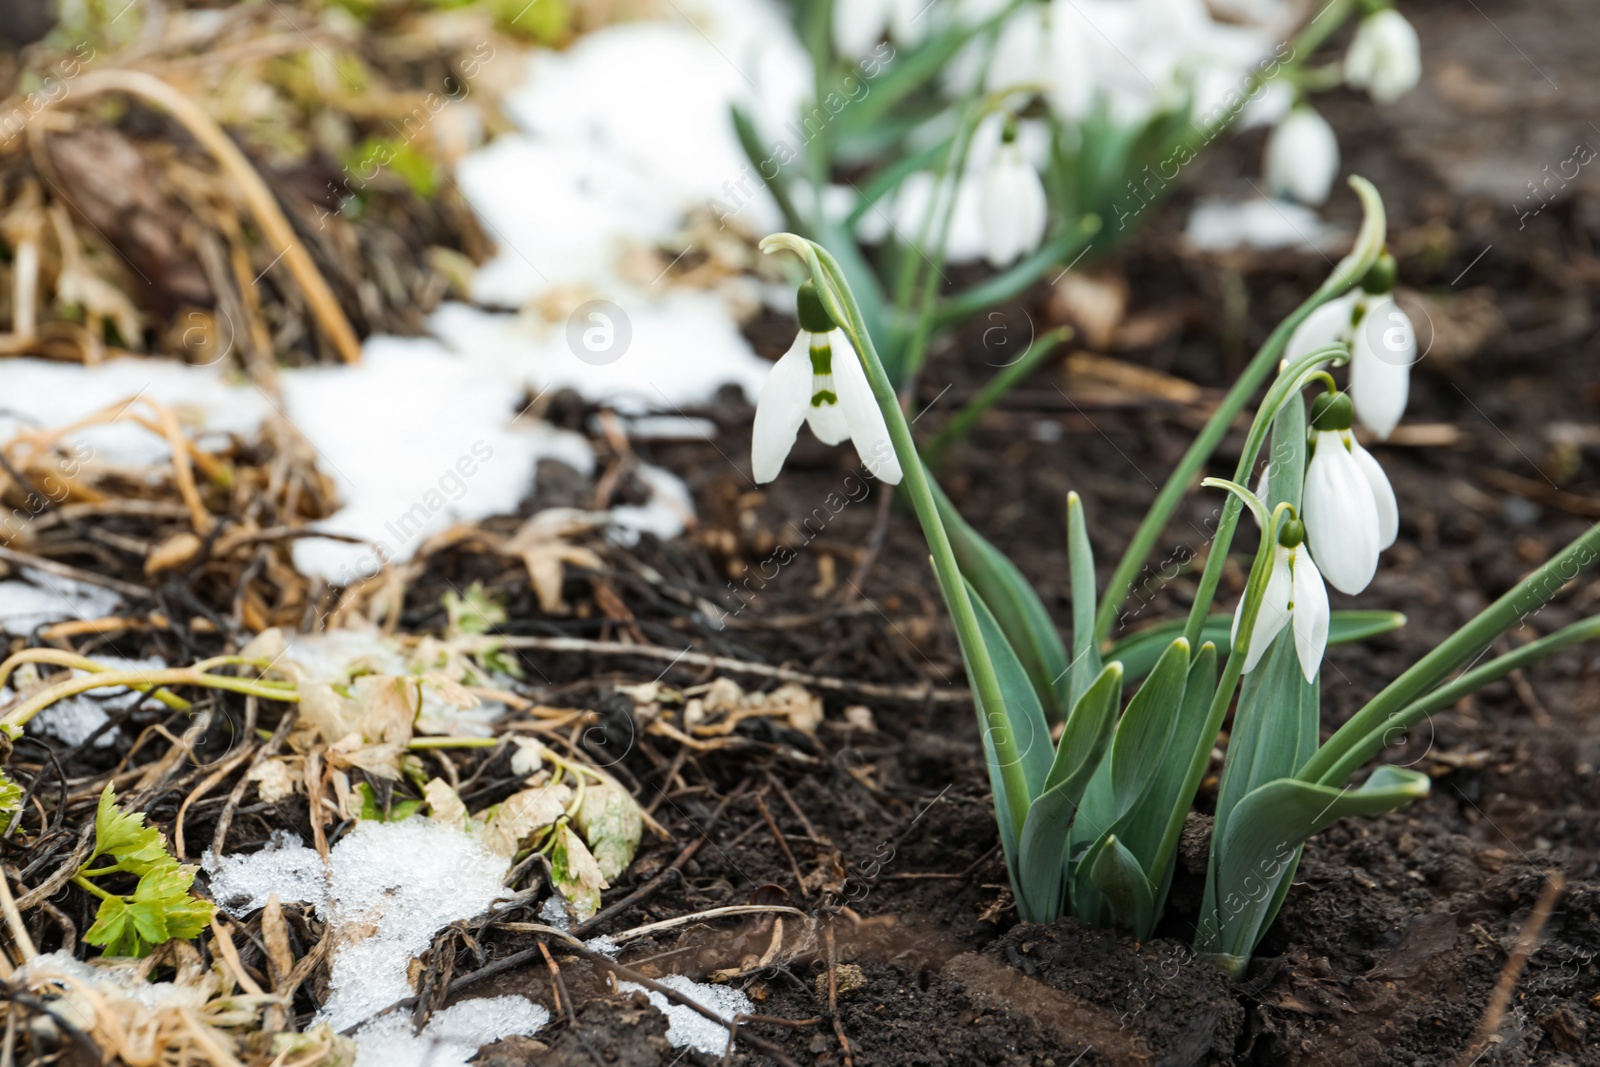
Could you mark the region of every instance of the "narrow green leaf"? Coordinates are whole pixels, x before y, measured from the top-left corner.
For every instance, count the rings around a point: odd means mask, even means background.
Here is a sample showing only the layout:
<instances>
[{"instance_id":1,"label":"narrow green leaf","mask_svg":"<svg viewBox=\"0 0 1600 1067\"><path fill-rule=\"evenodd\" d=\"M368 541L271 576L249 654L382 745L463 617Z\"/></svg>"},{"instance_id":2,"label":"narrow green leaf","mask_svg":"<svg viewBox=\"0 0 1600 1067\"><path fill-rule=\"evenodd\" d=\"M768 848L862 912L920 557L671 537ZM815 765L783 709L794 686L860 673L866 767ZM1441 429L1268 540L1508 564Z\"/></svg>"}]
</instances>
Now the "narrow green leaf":
<instances>
[{"instance_id":1,"label":"narrow green leaf","mask_svg":"<svg viewBox=\"0 0 1600 1067\"><path fill-rule=\"evenodd\" d=\"M1048 922L1060 917L1064 894L1065 854L1071 826L1085 788L1102 759L1120 701L1122 672L1118 664L1108 665L1075 706L1065 726L1047 781L1045 791L1032 802L1022 831L1018 853L1016 889L1019 912L1026 921Z\"/></svg>"},{"instance_id":2,"label":"narrow green leaf","mask_svg":"<svg viewBox=\"0 0 1600 1067\"><path fill-rule=\"evenodd\" d=\"M1070 660L1060 635L1034 589L1012 562L975 530L961 516L930 475L929 484L961 572L990 610L1023 668L1049 721L1060 720L1072 705L1065 690Z\"/></svg>"},{"instance_id":3,"label":"narrow green leaf","mask_svg":"<svg viewBox=\"0 0 1600 1067\"><path fill-rule=\"evenodd\" d=\"M1391 811L1427 794L1430 780L1418 771L1381 765L1360 788L1338 788L1282 778L1259 787L1239 801L1218 846L1217 886L1212 909L1203 915L1196 937L1196 951L1214 955L1230 973L1241 974L1250 954L1275 916L1274 904L1282 900L1277 886L1293 870L1299 848L1309 837L1345 817L1375 815Z\"/></svg>"},{"instance_id":4,"label":"narrow green leaf","mask_svg":"<svg viewBox=\"0 0 1600 1067\"><path fill-rule=\"evenodd\" d=\"M1182 634L1185 627L1185 620L1173 620L1148 627L1116 642L1105 654L1105 660L1121 660L1130 681L1147 675L1173 638ZM1400 612L1377 610L1349 610L1331 612L1329 646L1352 643L1389 633L1405 625L1406 617ZM1230 634L1233 618L1231 613L1218 613L1210 615L1203 626L1201 641L1215 643L1221 656L1225 658L1231 651Z\"/></svg>"},{"instance_id":5,"label":"narrow green leaf","mask_svg":"<svg viewBox=\"0 0 1600 1067\"><path fill-rule=\"evenodd\" d=\"M1073 629L1073 655L1072 668L1068 678L1070 705L1074 706L1101 671L1101 660L1094 632L1094 621L1097 604L1093 551L1088 535L1081 498L1075 491L1068 494L1068 549L1072 599Z\"/></svg>"},{"instance_id":6,"label":"narrow green leaf","mask_svg":"<svg viewBox=\"0 0 1600 1067\"><path fill-rule=\"evenodd\" d=\"M1107 835L1089 865L1089 877L1105 899L1116 925L1130 931L1151 929L1155 921L1155 890L1134 856L1114 835Z\"/></svg>"},{"instance_id":7,"label":"narrow green leaf","mask_svg":"<svg viewBox=\"0 0 1600 1067\"><path fill-rule=\"evenodd\" d=\"M1015 739L1030 800L1042 792L1054 761L1054 747L1040 701L1019 659L985 600L969 580L968 586L980 631L994 666L1005 707L1001 710ZM985 742L990 743L986 731Z\"/></svg>"},{"instance_id":8,"label":"narrow green leaf","mask_svg":"<svg viewBox=\"0 0 1600 1067\"><path fill-rule=\"evenodd\" d=\"M1160 769L1181 711L1190 658L1189 643L1181 637L1172 642L1130 704L1117 726L1110 753L1112 789L1119 818L1141 800Z\"/></svg>"}]
</instances>

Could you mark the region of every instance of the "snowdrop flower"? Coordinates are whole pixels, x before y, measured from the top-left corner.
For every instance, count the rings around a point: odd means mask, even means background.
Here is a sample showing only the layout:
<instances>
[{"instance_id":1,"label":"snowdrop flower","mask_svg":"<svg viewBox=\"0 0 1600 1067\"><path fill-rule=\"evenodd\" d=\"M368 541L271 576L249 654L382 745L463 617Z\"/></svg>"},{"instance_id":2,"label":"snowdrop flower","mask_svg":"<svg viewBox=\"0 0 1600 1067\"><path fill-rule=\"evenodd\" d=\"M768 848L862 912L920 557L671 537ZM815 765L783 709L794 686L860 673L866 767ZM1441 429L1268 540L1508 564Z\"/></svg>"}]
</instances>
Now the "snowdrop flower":
<instances>
[{"instance_id":1,"label":"snowdrop flower","mask_svg":"<svg viewBox=\"0 0 1600 1067\"><path fill-rule=\"evenodd\" d=\"M1421 74L1420 44L1415 30L1400 12L1386 8L1364 18L1358 27L1345 59L1345 79L1350 86L1366 89L1375 101L1384 104L1392 103L1419 84Z\"/></svg>"},{"instance_id":2,"label":"snowdrop flower","mask_svg":"<svg viewBox=\"0 0 1600 1067\"><path fill-rule=\"evenodd\" d=\"M1415 330L1411 320L1393 299L1394 261L1386 252L1357 289L1318 308L1294 333L1285 351L1286 358L1293 359L1325 345L1341 341L1351 348L1350 391L1358 419L1382 440L1388 437L1400 421L1408 401L1410 368L1418 360Z\"/></svg>"},{"instance_id":3,"label":"snowdrop flower","mask_svg":"<svg viewBox=\"0 0 1600 1067\"><path fill-rule=\"evenodd\" d=\"M985 251L989 263L996 268L1006 267L1038 247L1043 239L1047 222L1047 204L1045 190L1038 174L1023 155L1015 139L1015 127L1008 127L1002 143L983 178L982 199Z\"/></svg>"},{"instance_id":4,"label":"snowdrop flower","mask_svg":"<svg viewBox=\"0 0 1600 1067\"><path fill-rule=\"evenodd\" d=\"M1325 203L1339 169L1340 157L1337 139L1330 125L1312 108L1302 105L1294 108L1277 124L1267 142L1264 167L1266 184L1272 193L1312 205Z\"/></svg>"},{"instance_id":5,"label":"snowdrop flower","mask_svg":"<svg viewBox=\"0 0 1600 1067\"><path fill-rule=\"evenodd\" d=\"M801 422L808 423L819 440L832 446L851 438L861 459L873 475L890 484L898 484L902 475L883 417L861 363L843 332L833 322L810 281L800 287L797 303L801 330L791 348L773 367L757 401L752 438L752 462L755 481L766 484L777 477L796 440Z\"/></svg>"},{"instance_id":6,"label":"snowdrop flower","mask_svg":"<svg viewBox=\"0 0 1600 1067\"><path fill-rule=\"evenodd\" d=\"M1250 639L1243 670L1246 674L1255 668L1267 649L1286 625L1291 625L1298 659L1307 682L1315 680L1327 644L1330 614L1328 597L1322 576L1304 543L1305 529L1301 522L1290 518L1281 528L1267 585ZM1244 605L1242 600L1233 619L1232 639L1236 640Z\"/></svg>"},{"instance_id":7,"label":"snowdrop flower","mask_svg":"<svg viewBox=\"0 0 1600 1067\"><path fill-rule=\"evenodd\" d=\"M835 48L843 55L854 58L866 56L888 32L898 44L908 47L916 47L925 35L930 0L834 0L832 17Z\"/></svg>"},{"instance_id":8,"label":"snowdrop flower","mask_svg":"<svg viewBox=\"0 0 1600 1067\"><path fill-rule=\"evenodd\" d=\"M1310 549L1323 576L1336 588L1352 596L1364 590L1374 576L1380 551L1392 545L1398 532L1398 509L1394 492L1377 461L1356 442L1350 429L1353 420L1351 399L1345 393L1327 393L1313 403L1311 419L1313 452L1306 471L1302 514Z\"/></svg>"}]
</instances>

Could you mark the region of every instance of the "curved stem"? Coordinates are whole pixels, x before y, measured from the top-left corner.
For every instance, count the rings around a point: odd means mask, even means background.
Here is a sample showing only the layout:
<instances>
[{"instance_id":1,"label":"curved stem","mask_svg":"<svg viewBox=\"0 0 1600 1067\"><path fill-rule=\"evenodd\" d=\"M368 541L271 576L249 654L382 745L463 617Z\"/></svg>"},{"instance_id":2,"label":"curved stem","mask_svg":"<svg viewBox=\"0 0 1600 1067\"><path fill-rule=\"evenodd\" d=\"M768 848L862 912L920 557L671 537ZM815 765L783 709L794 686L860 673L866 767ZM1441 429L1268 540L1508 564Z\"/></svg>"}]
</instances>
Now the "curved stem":
<instances>
[{"instance_id":1,"label":"curved stem","mask_svg":"<svg viewBox=\"0 0 1600 1067\"><path fill-rule=\"evenodd\" d=\"M114 669L89 658L54 648L33 648L23 650L0 662L0 686L4 686L10 679L16 668L24 663L43 663L97 673L104 673ZM152 698L157 700L173 710L187 712L191 706L189 702L173 694L158 690L152 694ZM154 687L147 685L128 687L147 693Z\"/></svg>"},{"instance_id":2,"label":"curved stem","mask_svg":"<svg viewBox=\"0 0 1600 1067\"><path fill-rule=\"evenodd\" d=\"M1285 366L1268 392L1254 419L1235 472L1234 483L1246 483L1278 412L1311 381L1327 374L1319 369L1323 363L1340 362L1348 358L1348 349L1342 344L1334 344L1308 353ZM1235 494L1225 506L1210 548L1185 631L1192 647L1198 647L1199 637L1211 607L1239 516L1242 499Z\"/></svg>"},{"instance_id":3,"label":"curved stem","mask_svg":"<svg viewBox=\"0 0 1600 1067\"><path fill-rule=\"evenodd\" d=\"M1319 307L1349 290L1375 262L1383 247L1386 218L1381 200L1371 183L1354 175L1350 182L1362 200L1365 213L1362 228L1355 245L1320 288L1275 329L1220 404L1166 482L1127 547L1108 584L1096 618L1096 639L1102 643L1109 637L1113 623L1134 584L1134 580L1191 483L1220 444L1238 413L1270 374L1296 329Z\"/></svg>"},{"instance_id":4,"label":"curved stem","mask_svg":"<svg viewBox=\"0 0 1600 1067\"><path fill-rule=\"evenodd\" d=\"M999 680L964 580L942 521L924 468L896 394L881 363L841 270L826 249L793 235L780 233L761 242L765 251L786 247L806 260L825 307L855 345L884 418L903 473L904 486L918 516L963 649L966 654L978 704L986 720L983 725L993 744L1010 809L1006 814L1020 836L1030 800L1016 739L1012 733Z\"/></svg>"}]
</instances>

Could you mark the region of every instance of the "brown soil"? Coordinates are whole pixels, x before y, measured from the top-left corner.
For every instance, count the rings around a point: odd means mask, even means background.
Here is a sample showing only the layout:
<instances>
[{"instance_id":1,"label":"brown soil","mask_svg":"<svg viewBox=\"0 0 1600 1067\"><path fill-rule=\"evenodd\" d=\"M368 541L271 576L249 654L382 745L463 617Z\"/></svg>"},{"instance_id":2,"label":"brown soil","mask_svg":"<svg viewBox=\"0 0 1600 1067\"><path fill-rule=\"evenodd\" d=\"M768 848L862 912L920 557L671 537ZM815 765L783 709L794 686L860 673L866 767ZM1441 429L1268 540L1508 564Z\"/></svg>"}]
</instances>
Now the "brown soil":
<instances>
[{"instance_id":1,"label":"brown soil","mask_svg":"<svg viewBox=\"0 0 1600 1067\"><path fill-rule=\"evenodd\" d=\"M613 923L613 929L773 893L833 924L837 1017L849 1058L829 1016L826 943L811 938L767 968L750 968L770 940L770 921L718 924L633 945L622 959L651 973L735 970L764 1015L818 1022L801 1030L756 1025L800 1064L1452 1064L1470 1043L1510 951L1551 871L1564 872L1567 885L1481 1063L1600 1063L1588 1032L1600 1023L1600 861L1596 652L1572 651L1432 718L1386 756L1434 775L1433 796L1387 818L1338 825L1310 843L1295 885L1246 982L1235 986L1188 952L1199 882L1192 856L1159 937L1144 945L1067 920L1044 927L1020 925L1009 906L975 730L966 705L868 700L878 731L850 731L834 697L820 747L751 730L745 751L693 759L697 785L663 794L660 770L640 751L624 760L680 841L646 850L641 881L705 826L718 799L745 782L680 880ZM1446 444L1378 447L1402 502L1402 535L1360 605L1404 610L1411 623L1393 636L1331 651L1325 680L1327 726L1343 721L1378 688L1594 519L1600 463L1594 426L1600 387L1591 299L1596 200L1574 197L1524 228L1505 206L1447 186L1437 159L1403 151L1414 108L1378 113L1364 98L1341 96L1328 103L1355 171L1375 178L1391 204L1392 239L1429 354L1417 368L1407 422ZM916 527L897 514L864 582L856 573L877 518L878 488L865 497L848 453L803 440L783 478L758 492L743 473L749 409L732 400L707 412L722 428L717 444L659 446L648 455L690 479L703 520L692 542L640 548L654 568L734 614L720 631L685 606L634 607L646 635L749 659L860 680L964 685L954 641L933 596ZM1034 579L1056 617L1066 617L1062 501L1069 488L1084 495L1104 578L1111 558L1191 436L1204 411L1150 400L1100 403L1063 391L1059 365L1040 373L952 453L942 479L963 511ZM1130 319L1166 325L1117 356L1217 389L1327 266L1303 255L1174 256L1168 236L1184 217L1177 203L1109 265L1131 281ZM1171 617L1187 607L1193 566L1158 572L1161 561L1196 549L1215 500L1198 495L1168 530L1127 625ZM988 371L978 328L935 355L918 388L931 433ZM1582 583L1508 639L1515 644L1591 612L1600 584ZM1191 190L1232 190L1260 147L1248 138L1197 171ZM1478 35L1474 16L1439 5L1415 12L1425 34ZM592 663L540 661L553 682L601 692ZM1040 293L1006 317L1020 329L1048 325ZM781 350L790 324L772 320L751 333L771 356ZM744 582L782 544L797 554L774 578ZM502 988L542 988L543 967L496 979ZM752 796L760 792L783 832L792 867ZM784 783L809 825L779 799L768 775ZM604 624L589 621L562 630L597 635ZM1231 470L1234 439L1215 467ZM1332 213L1354 221L1348 197Z\"/></svg>"}]
</instances>

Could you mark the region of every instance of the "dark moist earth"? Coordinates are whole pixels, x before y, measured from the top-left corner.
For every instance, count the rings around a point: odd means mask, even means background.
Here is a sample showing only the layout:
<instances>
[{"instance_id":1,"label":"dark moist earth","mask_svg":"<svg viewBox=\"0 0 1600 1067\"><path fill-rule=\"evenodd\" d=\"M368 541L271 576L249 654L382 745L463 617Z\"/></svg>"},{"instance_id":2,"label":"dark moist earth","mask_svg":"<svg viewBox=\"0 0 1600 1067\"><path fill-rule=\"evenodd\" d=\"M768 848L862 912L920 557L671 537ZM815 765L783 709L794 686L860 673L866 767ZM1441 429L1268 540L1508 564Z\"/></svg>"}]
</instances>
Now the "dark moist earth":
<instances>
[{"instance_id":1,"label":"dark moist earth","mask_svg":"<svg viewBox=\"0 0 1600 1067\"><path fill-rule=\"evenodd\" d=\"M1384 755L1433 776L1432 795L1391 817L1340 824L1311 841L1286 904L1243 984L1191 955L1214 776L1202 788L1163 927L1145 944L1074 922L1020 925L1010 903L971 705L938 697L966 684L916 525L897 512L875 546L882 495L848 453L803 437L780 480L760 490L747 479L749 406L735 396L701 413L721 426L715 443L640 445L639 458L670 467L691 483L701 523L682 541L612 550L608 575L568 579L578 618L540 617L524 577L474 556L442 554L408 601L407 630L441 627L440 592L482 578L508 598L513 631L641 641L905 689L903 700L825 692L828 716L815 739L753 719L738 728L740 747L698 755L636 732L613 683L649 680L661 663L571 655L536 657L548 697L600 711L595 749L675 837L647 842L608 904L658 876L661 888L593 933L610 933L723 905L785 903L809 916L721 918L630 942L621 960L647 976L729 974L767 1019L750 1027L798 1064L1436 1065L1462 1062L1537 898L1557 871L1565 884L1479 1064L1600 1063L1600 777L1596 648L1570 650L1423 723ZM1382 113L1354 94L1318 97L1346 149L1346 169L1372 177L1386 197L1403 290L1424 345L1403 430L1375 450L1401 500L1401 536L1358 606L1404 611L1408 627L1366 645L1330 649L1324 673L1324 726L1332 730L1390 680L1600 515L1600 371L1591 298L1599 278L1600 199L1588 174L1535 216L1514 191L1599 137L1572 109L1598 89L1593 12L1576 0L1561 25L1489 0L1482 5L1411 4L1429 51L1430 79L1413 97ZM1083 495L1102 577L1216 398L1274 324L1324 277L1331 264L1300 253L1193 256L1173 244L1194 195L1250 196L1262 140L1258 131L1195 166L1179 199L1144 218L1144 234L1095 269L1132 293L1126 315L1099 330L1079 301L1080 346L1172 378L1107 387L1052 362L951 451L939 477L963 512L1035 582L1056 619L1067 618L1063 498ZM557 951L568 1011L536 1040L514 1038L485 1051L480 1063L660 1065L718 1060L670 1046L661 1015L612 990L595 967ZM917 388L925 441L994 370L1073 309L1043 290L936 350ZM452 975L458 996L520 992L557 1007L550 971L541 956L461 986L461 976L533 946L528 936L487 929L439 940L424 967L424 1002L437 1007ZM1121 623L1132 628L1185 613L1218 497L1196 493L1168 529ZM1594 612L1600 584L1586 578L1508 638L1506 649ZM534 506L595 503L593 487L546 467ZM294 814L246 809L231 841L244 847ZM788 344L794 324L774 318L752 326L752 340L774 359ZM1244 535L1225 574L1221 603L1235 603L1254 540ZM547 416L585 427L592 412L558 399ZM1327 214L1353 230L1357 205L1341 191ZM1234 432L1211 473L1231 473L1243 433ZM677 686L710 679L678 665L665 678ZM771 1061L742 1041L734 1062ZM680 876L662 872L697 840ZM721 629L709 625L705 604L728 614Z\"/></svg>"},{"instance_id":2,"label":"dark moist earth","mask_svg":"<svg viewBox=\"0 0 1600 1067\"><path fill-rule=\"evenodd\" d=\"M677 840L649 844L613 901L661 870L697 835L707 839L677 880L607 925L612 932L710 907L777 900L811 912L811 923L789 917L774 958L772 920L723 919L631 944L621 959L648 975L733 973L764 1015L808 1025L752 1024L799 1064L1451 1064L1463 1059L1539 894L1558 871L1566 884L1478 1064L1600 1063L1600 855L1596 649L1572 650L1440 714L1396 742L1384 758L1429 772L1433 794L1396 815L1338 825L1310 842L1288 901L1242 985L1189 954L1204 852L1204 816L1194 816L1168 919L1147 944L1064 920L1044 927L1018 923L1008 896L971 708L958 702L827 699L829 716L817 740L751 728L741 750L685 759L671 785L641 742L620 763ZM1591 299L1599 274L1600 201L1577 186L1533 219L1486 185L1485 173L1516 186L1599 136L1561 109L1597 83L1592 56L1504 5L1486 5L1534 59L1518 55L1478 13L1440 3L1415 9L1435 74L1414 100L1380 114L1361 96L1322 97L1354 171L1374 178L1389 202L1392 246L1427 355L1416 369L1405 429L1376 451L1401 500L1402 532L1359 606L1406 612L1407 628L1363 646L1331 649L1323 676L1327 729L1600 515L1600 374ZM1275 322L1318 283L1330 264L1297 253L1200 258L1171 251L1187 198L1147 219L1146 234L1102 266L1130 283L1129 315L1101 351L1203 387L1194 404L1090 388L1055 364L1038 374L951 453L941 479L965 514L1034 580L1057 619L1067 617L1062 501L1070 489L1083 494L1102 576L1215 397ZM641 581L617 580L634 619L562 631L607 637L620 625L664 646L692 637L721 654L859 681L964 686L957 650L933 590L916 526L897 513L875 558L870 547L880 500L841 450L803 439L780 481L760 491L746 479L749 408L736 398L705 413L722 426L716 444L657 445L644 453L690 480L702 522L690 541L640 547L638 559L733 614L719 633ZM658 1016L608 992L594 969L569 957L561 963L580 1020L485 1052L484 1063L659 1064L714 1061L667 1046ZM919 434L933 433L1019 338L1057 322L1046 292L937 351L920 384ZM1197 494L1170 527L1133 603L1131 626L1185 611L1216 498ZM1259 156L1259 134L1200 164L1186 193L1242 195ZM1508 648L1594 612L1600 584L1586 578L1508 638ZM543 961L478 984L472 993L521 991L553 1004ZM540 661L553 680L606 706L594 661ZM1560 95L1546 94L1528 64L1572 57ZM793 324L772 320L751 331L769 357L785 347ZM1426 147L1441 126L1461 131L1448 159ZM418 593L412 625L438 623L429 595ZM1354 199L1342 192L1328 213L1354 227ZM877 729L846 725L852 704L868 706ZM1212 473L1231 472L1241 437L1234 433ZM1233 604L1244 572L1230 564L1221 602ZM640 665L611 660L597 668L636 681ZM527 946L511 938L489 946L498 956ZM795 556L770 577L780 545ZM1453 158L1480 162L1464 179ZM781 850L760 804L783 831Z\"/></svg>"}]
</instances>

